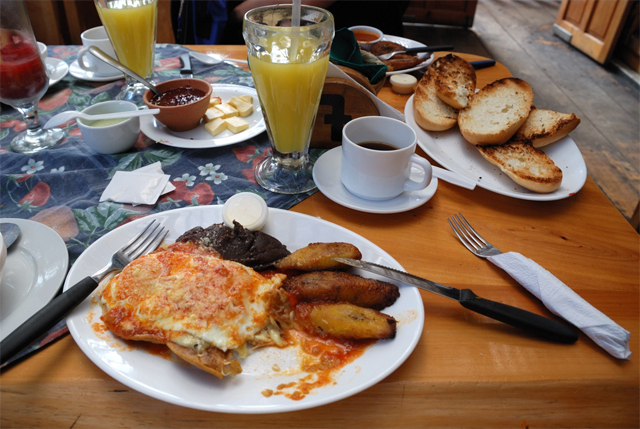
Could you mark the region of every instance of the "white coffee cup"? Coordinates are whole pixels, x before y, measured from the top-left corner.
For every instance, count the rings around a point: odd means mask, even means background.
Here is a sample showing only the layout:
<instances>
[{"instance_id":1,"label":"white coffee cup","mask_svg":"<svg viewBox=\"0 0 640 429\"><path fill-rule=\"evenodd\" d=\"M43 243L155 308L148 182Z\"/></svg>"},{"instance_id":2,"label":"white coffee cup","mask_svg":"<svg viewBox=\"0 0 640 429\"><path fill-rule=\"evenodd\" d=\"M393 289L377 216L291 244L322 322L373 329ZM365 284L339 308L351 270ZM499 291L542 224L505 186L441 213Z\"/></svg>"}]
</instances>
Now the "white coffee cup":
<instances>
[{"instance_id":1,"label":"white coffee cup","mask_svg":"<svg viewBox=\"0 0 640 429\"><path fill-rule=\"evenodd\" d=\"M432 180L432 167L427 160L415 154L417 139L415 131L403 122L392 118L380 116L370 116L355 119L347 123L343 128L342 151L341 181L348 191L360 198L371 200L386 200L394 198L405 192L418 191L426 188ZM424 173L421 181L410 180L411 170L415 165ZM376 143L391 146L384 150L366 147ZM362 143L368 143L365 147Z\"/></svg>"},{"instance_id":2,"label":"white coffee cup","mask_svg":"<svg viewBox=\"0 0 640 429\"><path fill-rule=\"evenodd\" d=\"M37 42L39 53L41 58L43 62L45 62L48 56L47 45L41 42Z\"/></svg>"},{"instance_id":3,"label":"white coffee cup","mask_svg":"<svg viewBox=\"0 0 640 429\"><path fill-rule=\"evenodd\" d=\"M88 52L88 48L93 45L99 48L112 57L116 58L115 52L110 40L104 27L100 26L89 29L83 32L81 36L83 47L79 52L77 57L79 66L84 70L93 73L97 76L112 76L120 73L118 70L107 63L97 58L92 54Z\"/></svg>"}]
</instances>

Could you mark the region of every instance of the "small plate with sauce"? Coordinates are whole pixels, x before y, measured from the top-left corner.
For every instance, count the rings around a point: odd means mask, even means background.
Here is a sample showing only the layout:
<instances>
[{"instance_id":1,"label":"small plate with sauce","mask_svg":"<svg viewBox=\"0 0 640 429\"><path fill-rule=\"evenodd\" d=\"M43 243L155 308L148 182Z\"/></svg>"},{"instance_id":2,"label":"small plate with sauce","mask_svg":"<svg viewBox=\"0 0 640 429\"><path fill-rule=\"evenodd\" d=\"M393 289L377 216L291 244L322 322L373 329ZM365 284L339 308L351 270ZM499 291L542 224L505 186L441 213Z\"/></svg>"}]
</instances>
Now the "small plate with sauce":
<instances>
[{"instance_id":1,"label":"small plate with sauce","mask_svg":"<svg viewBox=\"0 0 640 429\"><path fill-rule=\"evenodd\" d=\"M140 117L140 128L145 135L159 143L169 146L180 148L198 149L227 146L241 142L260 134L266 129L265 122L255 89L238 85L216 84L212 86L212 97L220 97L224 103L234 96L249 95L253 96L253 114L243 118L249 123L249 129L235 134L227 129L214 137L206 131L203 122L195 128L188 131L179 132L171 130L152 116L146 116Z\"/></svg>"}]
</instances>

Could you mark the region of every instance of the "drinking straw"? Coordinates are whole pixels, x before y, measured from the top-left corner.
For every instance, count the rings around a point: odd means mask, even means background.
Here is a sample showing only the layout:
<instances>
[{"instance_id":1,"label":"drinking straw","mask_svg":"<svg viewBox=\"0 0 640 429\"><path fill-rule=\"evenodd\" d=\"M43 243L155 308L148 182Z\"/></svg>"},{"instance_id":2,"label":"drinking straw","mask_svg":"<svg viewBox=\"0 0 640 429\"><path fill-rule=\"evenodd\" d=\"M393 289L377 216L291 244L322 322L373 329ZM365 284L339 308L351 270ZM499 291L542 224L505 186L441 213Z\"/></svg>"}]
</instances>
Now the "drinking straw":
<instances>
[{"instance_id":1,"label":"drinking straw","mask_svg":"<svg viewBox=\"0 0 640 429\"><path fill-rule=\"evenodd\" d=\"M292 28L291 37L291 51L289 57L292 58L297 57L298 52L299 36L300 23L301 9L301 0L293 0L292 9L292 20L291 24Z\"/></svg>"}]
</instances>

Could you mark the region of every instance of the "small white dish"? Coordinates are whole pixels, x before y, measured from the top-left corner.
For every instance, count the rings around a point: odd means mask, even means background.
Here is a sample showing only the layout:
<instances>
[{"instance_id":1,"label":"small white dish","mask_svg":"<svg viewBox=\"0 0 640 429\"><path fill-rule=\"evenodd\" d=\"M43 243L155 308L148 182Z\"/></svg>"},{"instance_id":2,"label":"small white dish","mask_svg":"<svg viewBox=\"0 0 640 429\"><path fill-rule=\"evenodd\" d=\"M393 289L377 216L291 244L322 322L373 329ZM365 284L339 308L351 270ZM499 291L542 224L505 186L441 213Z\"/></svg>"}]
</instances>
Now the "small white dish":
<instances>
[{"instance_id":1,"label":"small white dish","mask_svg":"<svg viewBox=\"0 0 640 429\"><path fill-rule=\"evenodd\" d=\"M71 75L78 79L87 81L96 82L107 82L116 80L124 78L123 74L119 72L115 74L106 76L97 75L93 72L87 71L81 68L77 60L74 60L69 67L69 71Z\"/></svg>"},{"instance_id":2,"label":"small white dish","mask_svg":"<svg viewBox=\"0 0 640 429\"><path fill-rule=\"evenodd\" d=\"M0 287L0 340L4 338L44 306L55 296L63 282L67 273L68 263L68 252L65 244L61 237L52 229L38 222L22 219L12 218L2 220L17 224L21 230L20 236L8 251Z\"/></svg>"},{"instance_id":3,"label":"small white dish","mask_svg":"<svg viewBox=\"0 0 640 429\"><path fill-rule=\"evenodd\" d=\"M249 95L253 97L254 110L252 114L244 118L249 124L249 129L236 134L226 130L215 136L206 131L204 122L192 130L181 132L175 132L170 130L163 124L152 116L140 117L141 131L148 137L158 143L177 148L202 149L206 148L221 147L238 143L253 137L265 131L266 127L260 104L258 100L256 90L246 86L226 84L213 84L211 97L219 97L226 103L232 96Z\"/></svg>"},{"instance_id":4,"label":"small white dish","mask_svg":"<svg viewBox=\"0 0 640 429\"><path fill-rule=\"evenodd\" d=\"M361 49L369 50L372 45L382 40L384 33L377 28L369 26L363 25L356 26L348 27L353 33ZM368 35L367 40L361 40L360 36Z\"/></svg>"},{"instance_id":5,"label":"small white dish","mask_svg":"<svg viewBox=\"0 0 640 429\"><path fill-rule=\"evenodd\" d=\"M316 186L323 194L336 203L355 210L369 213L388 214L409 211L422 205L431 199L437 190L438 179L433 177L428 187L420 191L412 192L406 192L395 198L389 200L377 201L362 199L352 194L345 188L340 179L340 172L342 161L342 147L336 147L323 154L316 162L313 169L313 176ZM418 174L423 173L418 169L412 169L412 180L419 180Z\"/></svg>"},{"instance_id":6,"label":"small white dish","mask_svg":"<svg viewBox=\"0 0 640 429\"><path fill-rule=\"evenodd\" d=\"M45 65L49 74L49 85L50 87L57 83L66 76L69 71L69 66L63 61L59 59L53 58L46 58Z\"/></svg>"},{"instance_id":7,"label":"small white dish","mask_svg":"<svg viewBox=\"0 0 640 429\"><path fill-rule=\"evenodd\" d=\"M116 123L105 125L99 123L103 121L89 121L79 118L76 121L85 142L91 149L101 154L113 154L127 151L135 145L140 133L140 124L139 117L130 117L125 119L119 119L111 120ZM109 100L92 105L82 110L82 113L89 115L105 114L119 112L135 112L139 109L134 103L121 100Z\"/></svg>"}]
</instances>

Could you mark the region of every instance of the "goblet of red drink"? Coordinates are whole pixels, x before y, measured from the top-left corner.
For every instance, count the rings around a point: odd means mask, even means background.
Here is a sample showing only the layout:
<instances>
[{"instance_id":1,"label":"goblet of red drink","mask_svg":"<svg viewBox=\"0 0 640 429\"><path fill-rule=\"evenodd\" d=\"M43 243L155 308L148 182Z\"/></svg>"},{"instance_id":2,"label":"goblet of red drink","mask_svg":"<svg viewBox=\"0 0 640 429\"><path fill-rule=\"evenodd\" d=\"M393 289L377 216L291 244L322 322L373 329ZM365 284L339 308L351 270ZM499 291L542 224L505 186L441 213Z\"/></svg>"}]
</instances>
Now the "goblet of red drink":
<instances>
[{"instance_id":1,"label":"goblet of red drink","mask_svg":"<svg viewBox=\"0 0 640 429\"><path fill-rule=\"evenodd\" d=\"M38 120L37 104L48 88L49 79L46 72L46 68L39 54L38 47L28 18L23 0L2 0L2 11L0 18L0 102L13 107L21 113L27 126L27 130L17 135L11 142L12 149L17 152L30 153L55 146L63 140L65 133L59 129L44 130Z\"/></svg>"}]
</instances>

